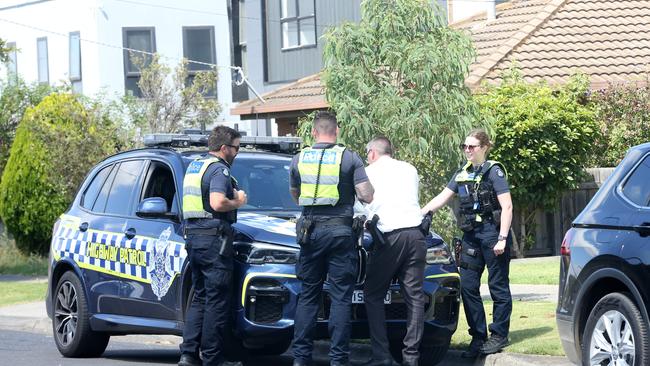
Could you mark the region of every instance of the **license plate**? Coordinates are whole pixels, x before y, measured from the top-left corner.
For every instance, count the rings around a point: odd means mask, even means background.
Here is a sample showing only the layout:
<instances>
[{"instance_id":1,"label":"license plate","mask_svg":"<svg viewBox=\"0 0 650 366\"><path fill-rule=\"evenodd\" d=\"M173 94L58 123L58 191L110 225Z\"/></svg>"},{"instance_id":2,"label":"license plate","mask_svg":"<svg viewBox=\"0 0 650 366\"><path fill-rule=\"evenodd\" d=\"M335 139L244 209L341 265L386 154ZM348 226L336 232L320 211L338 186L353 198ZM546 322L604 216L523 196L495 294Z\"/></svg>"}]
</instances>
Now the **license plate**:
<instances>
[{"instance_id":1,"label":"license plate","mask_svg":"<svg viewBox=\"0 0 650 366\"><path fill-rule=\"evenodd\" d=\"M363 290L355 290L353 293L352 299L352 303L356 304L360 304L364 303L364 295ZM391 292L392 291L388 290L384 299L384 304L391 304Z\"/></svg>"}]
</instances>

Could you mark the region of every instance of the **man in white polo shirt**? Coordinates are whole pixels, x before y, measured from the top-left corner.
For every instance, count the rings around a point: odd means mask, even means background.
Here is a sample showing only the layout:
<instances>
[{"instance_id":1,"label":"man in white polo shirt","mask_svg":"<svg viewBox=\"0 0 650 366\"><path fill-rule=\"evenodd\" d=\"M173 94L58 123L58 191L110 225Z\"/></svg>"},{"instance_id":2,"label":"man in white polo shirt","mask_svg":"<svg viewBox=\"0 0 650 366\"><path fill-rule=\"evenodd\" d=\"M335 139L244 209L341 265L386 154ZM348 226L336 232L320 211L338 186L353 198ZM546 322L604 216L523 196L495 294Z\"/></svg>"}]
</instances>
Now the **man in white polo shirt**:
<instances>
[{"instance_id":1,"label":"man in white polo shirt","mask_svg":"<svg viewBox=\"0 0 650 366\"><path fill-rule=\"evenodd\" d=\"M364 294L368 318L372 349L372 358L367 365L394 365L390 352L385 320L384 299L392 279L397 277L401 284L407 308L407 330L404 340L403 365L418 365L419 347L423 333L425 296L423 290L426 250L425 238L420 226L423 218L421 213L419 201L419 179L417 171L411 164L392 158L393 150L390 140L385 137L378 137L367 143L367 158L369 165L366 169L367 176L375 189L374 200L365 206L366 216L370 220L375 214L379 216L378 227L385 239L384 245L374 244L368 260Z\"/></svg>"}]
</instances>

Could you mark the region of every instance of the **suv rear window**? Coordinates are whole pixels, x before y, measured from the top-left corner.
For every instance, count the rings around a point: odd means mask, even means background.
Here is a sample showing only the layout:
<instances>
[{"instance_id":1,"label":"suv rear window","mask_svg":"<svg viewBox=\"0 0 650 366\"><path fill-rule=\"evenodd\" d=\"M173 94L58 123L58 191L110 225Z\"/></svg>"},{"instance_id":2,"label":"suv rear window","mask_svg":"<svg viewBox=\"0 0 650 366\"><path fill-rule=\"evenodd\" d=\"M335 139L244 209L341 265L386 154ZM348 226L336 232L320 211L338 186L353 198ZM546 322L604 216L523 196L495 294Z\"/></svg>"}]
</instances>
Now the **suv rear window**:
<instances>
[{"instance_id":1,"label":"suv rear window","mask_svg":"<svg viewBox=\"0 0 650 366\"><path fill-rule=\"evenodd\" d=\"M650 206L650 155L647 155L635 169L625 182L623 185L622 190L624 196L636 205L645 207Z\"/></svg>"},{"instance_id":2,"label":"suv rear window","mask_svg":"<svg viewBox=\"0 0 650 366\"><path fill-rule=\"evenodd\" d=\"M123 162L120 164L119 169L112 183L106 204L105 212L108 213L118 215L128 215L133 191L136 186L136 183L141 173L144 162L143 160L132 160Z\"/></svg>"},{"instance_id":3,"label":"suv rear window","mask_svg":"<svg viewBox=\"0 0 650 366\"><path fill-rule=\"evenodd\" d=\"M104 168L97 173L88 187L84 193L81 202L81 206L87 209L92 210L106 179L113 167L113 164Z\"/></svg>"}]
</instances>

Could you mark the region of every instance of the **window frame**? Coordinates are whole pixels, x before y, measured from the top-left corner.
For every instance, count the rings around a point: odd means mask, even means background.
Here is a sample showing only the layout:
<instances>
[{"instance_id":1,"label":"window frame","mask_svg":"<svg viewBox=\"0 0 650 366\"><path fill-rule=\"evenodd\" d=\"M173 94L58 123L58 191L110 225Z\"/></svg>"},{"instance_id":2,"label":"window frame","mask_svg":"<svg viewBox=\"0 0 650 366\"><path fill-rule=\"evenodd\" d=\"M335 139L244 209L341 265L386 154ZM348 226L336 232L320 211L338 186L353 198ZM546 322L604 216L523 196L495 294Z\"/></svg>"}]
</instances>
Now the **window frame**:
<instances>
[{"instance_id":1,"label":"window frame","mask_svg":"<svg viewBox=\"0 0 650 366\"><path fill-rule=\"evenodd\" d=\"M125 48L131 48L128 44L128 33L132 31L150 31L151 49L151 53L157 53L155 27L122 27L122 43L124 48L123 53L124 84L124 91L126 95L129 91L128 86L128 79L132 79L134 78L139 80L141 76L141 71L133 71L129 70L129 55L130 51ZM138 93L133 93L133 96L140 98L141 96L141 92L138 86Z\"/></svg>"},{"instance_id":2,"label":"window frame","mask_svg":"<svg viewBox=\"0 0 650 366\"><path fill-rule=\"evenodd\" d=\"M650 202L646 205L640 205L632 201L624 192L624 188L629 181L632 176L643 163L647 158L650 158L650 152L646 152L634 165L626 175L621 181L621 183L617 186L616 190L620 197L626 202L632 206L638 209L649 210L650 208Z\"/></svg>"},{"instance_id":3,"label":"window frame","mask_svg":"<svg viewBox=\"0 0 650 366\"><path fill-rule=\"evenodd\" d=\"M37 50L36 54L37 58L37 76L39 84L49 84L49 54L48 41L47 37L38 37L36 40L37 45L36 46ZM40 49L40 42L44 42L45 46L45 53L44 57L45 61L45 80L43 80L43 75L41 75L41 65L40 61L42 57Z\"/></svg>"},{"instance_id":4,"label":"window frame","mask_svg":"<svg viewBox=\"0 0 650 366\"><path fill-rule=\"evenodd\" d=\"M148 164L148 160L144 158L130 158L116 162L116 167L113 169L117 169L111 182L111 186L109 188L106 205L102 214L107 216L120 217L136 217L135 212L138 205L134 203L134 199L137 195L140 186L142 185L143 173ZM121 170L122 164L132 162L135 161L141 162L140 170L136 177L131 191L128 200L126 213L123 214L119 213L107 212L108 203L113 192L113 187L118 176Z\"/></svg>"},{"instance_id":5,"label":"window frame","mask_svg":"<svg viewBox=\"0 0 650 366\"><path fill-rule=\"evenodd\" d=\"M155 169L155 165L164 165L171 173L174 186L174 198L169 212L178 215L180 218L182 214L181 199L178 189L177 180L178 179L172 166L169 162L162 159L150 158L146 159L139 185L138 192L136 192L137 202L136 207L144 200L144 196L146 189L146 185L150 183L151 175L153 174L152 167ZM166 220L168 219L156 218L145 218L139 217L139 219L160 220ZM174 205L176 202L176 208Z\"/></svg>"},{"instance_id":6,"label":"window frame","mask_svg":"<svg viewBox=\"0 0 650 366\"><path fill-rule=\"evenodd\" d=\"M134 184L134 187L131 193L128 212L127 214L118 214L106 212L106 206L100 211L95 210L92 208L87 208L82 205L83 200L87 190L92 182L92 179L87 185L83 187L83 192L76 206L81 210L92 215L98 215L110 217L131 218L137 217L135 213L137 206L133 201L142 188L143 173L148 167L149 159L141 157L131 157L123 159L109 162L101 166L94 170L93 179L105 168L110 168L109 174L106 176L97 196L96 201L105 185L109 184L106 204L108 203L114 182L122 163L133 161L139 161L143 162L140 172ZM93 206L97 203L93 202Z\"/></svg>"},{"instance_id":7,"label":"window frame","mask_svg":"<svg viewBox=\"0 0 650 366\"><path fill-rule=\"evenodd\" d=\"M279 24L280 30L280 35L281 51L283 52L310 48L314 48L318 46L317 28L318 26L316 16L316 1L312 0L314 12L310 15L301 16L300 9L299 0L295 0L295 17L283 17L282 10L282 0L279 1L280 13L280 20ZM305 44L301 44L300 29L300 22L313 17L314 23L314 43ZM296 23L298 39L298 44L294 46L284 46L284 39L283 24L293 22Z\"/></svg>"},{"instance_id":8,"label":"window frame","mask_svg":"<svg viewBox=\"0 0 650 366\"><path fill-rule=\"evenodd\" d=\"M69 66L68 70L69 74L69 80L72 82L77 82L82 80L82 65L81 48L81 44L80 31L69 32L68 42L69 52L68 51L69 61ZM76 37L76 42L78 45L78 55L72 55L73 50L72 43L75 35ZM78 75L73 75L72 67L73 63L73 59L75 59L79 66L78 69Z\"/></svg>"},{"instance_id":9,"label":"window frame","mask_svg":"<svg viewBox=\"0 0 650 366\"><path fill-rule=\"evenodd\" d=\"M87 185L83 189L78 204L81 209L88 212L99 213L101 212L93 211L92 207L95 203L112 172L115 168L116 164L112 163L111 164L107 164L100 167L96 171L88 181ZM88 191L98 177L102 171L107 170L107 175L103 179L92 204L89 208L85 206L86 202L85 202Z\"/></svg>"},{"instance_id":10,"label":"window frame","mask_svg":"<svg viewBox=\"0 0 650 366\"><path fill-rule=\"evenodd\" d=\"M207 63L217 64L216 59L216 48L215 27L210 25L205 25L203 26L182 26L182 33L183 55L184 59L189 59L187 55L188 47L188 38L186 35L186 30L208 30L209 32L211 51L210 55L212 60ZM206 93L203 98L217 99L218 95L218 85L215 85L213 93ZM188 66L188 75L187 82L193 79L196 75L202 71L209 71L207 70L190 70ZM201 62L205 61L195 60Z\"/></svg>"}]
</instances>

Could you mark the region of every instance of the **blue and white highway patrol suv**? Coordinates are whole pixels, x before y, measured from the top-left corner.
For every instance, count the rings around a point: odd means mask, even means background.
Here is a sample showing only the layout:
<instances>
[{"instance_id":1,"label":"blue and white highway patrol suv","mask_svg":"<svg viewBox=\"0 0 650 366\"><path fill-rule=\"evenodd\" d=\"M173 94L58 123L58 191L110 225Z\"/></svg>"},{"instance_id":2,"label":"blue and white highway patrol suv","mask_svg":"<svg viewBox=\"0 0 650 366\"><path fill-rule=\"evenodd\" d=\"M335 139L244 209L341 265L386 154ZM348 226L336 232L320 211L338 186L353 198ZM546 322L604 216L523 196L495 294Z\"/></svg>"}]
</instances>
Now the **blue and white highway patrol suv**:
<instances>
[{"instance_id":1,"label":"blue and white highway patrol suv","mask_svg":"<svg viewBox=\"0 0 650 366\"><path fill-rule=\"evenodd\" d=\"M116 154L99 163L90 171L70 207L55 223L51 243L48 293L46 300L48 314L52 320L54 339L61 354L68 357L91 357L103 354L111 335L138 334L182 334L184 316L193 293L181 228L182 186L184 174L189 163L207 151L192 150L192 146L206 146L207 135L150 135L145 140L146 148ZM281 354L289 347L293 334L293 318L301 285L295 274L295 265L299 252L295 237L295 219L300 211L288 192L291 156L300 146L298 138L242 137L242 148L232 168L232 173L248 196L248 204L240 209L235 229L234 297L232 301L232 334L228 335L228 358L236 359L252 354ZM422 344L422 364L434 364L444 356L457 325L459 302L459 275L446 244L435 235L428 243L426 278L424 288L427 296L424 337ZM405 331L406 308L396 279L385 297L386 315L392 352L397 359L401 358L401 344ZM367 254L360 246L358 286L353 299L353 338L368 338L368 333L362 292ZM330 303L325 283L315 336L326 339Z\"/></svg>"}]
</instances>

